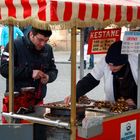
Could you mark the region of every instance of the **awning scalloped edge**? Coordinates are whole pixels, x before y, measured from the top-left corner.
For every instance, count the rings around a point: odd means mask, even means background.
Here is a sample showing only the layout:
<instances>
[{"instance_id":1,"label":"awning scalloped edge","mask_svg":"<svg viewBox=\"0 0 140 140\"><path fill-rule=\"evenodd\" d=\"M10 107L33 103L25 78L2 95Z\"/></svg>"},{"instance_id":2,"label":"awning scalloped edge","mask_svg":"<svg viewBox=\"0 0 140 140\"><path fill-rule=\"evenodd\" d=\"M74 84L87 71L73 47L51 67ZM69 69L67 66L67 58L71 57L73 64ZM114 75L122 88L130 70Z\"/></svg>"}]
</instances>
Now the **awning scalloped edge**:
<instances>
[{"instance_id":1,"label":"awning scalloped edge","mask_svg":"<svg viewBox=\"0 0 140 140\"><path fill-rule=\"evenodd\" d=\"M21 27L25 27L31 25L34 27L41 29L50 29L50 25L46 22L32 18L28 18L23 20L18 20L14 18L10 17L5 20L0 20L0 24L7 25L12 25Z\"/></svg>"},{"instance_id":2,"label":"awning scalloped edge","mask_svg":"<svg viewBox=\"0 0 140 140\"><path fill-rule=\"evenodd\" d=\"M51 26L51 28L58 29L66 29L71 28L75 26L78 28L82 28L87 27L94 26L94 27L99 29L100 28L104 28L110 25L114 24L119 27L125 26L128 27L128 26L131 27L135 27L140 26L140 20L133 20L133 22L126 22L125 20L120 22L115 22L111 20L102 21L92 20L88 20L83 22L83 21L78 20L75 20L66 22L61 22L57 23L59 22L54 22L50 24Z\"/></svg>"},{"instance_id":3,"label":"awning scalloped edge","mask_svg":"<svg viewBox=\"0 0 140 140\"><path fill-rule=\"evenodd\" d=\"M53 29L69 29L75 26L78 28L89 27L89 26L93 26L97 28L104 28L112 24L114 24L118 26L119 27L126 26L130 25L128 26L135 27L140 26L140 20L136 20L138 19L131 21L133 22L126 22L125 20L120 22L115 22L111 20L101 21L93 20L95 19L83 21L76 19L74 19L70 21L65 22L63 21L56 22L44 21L39 20L34 18L30 18L22 20L18 20L14 18L10 17L5 20L0 20L0 24L9 25L13 25L23 27L30 25L32 25L34 27L41 29L50 29L50 27Z\"/></svg>"}]
</instances>

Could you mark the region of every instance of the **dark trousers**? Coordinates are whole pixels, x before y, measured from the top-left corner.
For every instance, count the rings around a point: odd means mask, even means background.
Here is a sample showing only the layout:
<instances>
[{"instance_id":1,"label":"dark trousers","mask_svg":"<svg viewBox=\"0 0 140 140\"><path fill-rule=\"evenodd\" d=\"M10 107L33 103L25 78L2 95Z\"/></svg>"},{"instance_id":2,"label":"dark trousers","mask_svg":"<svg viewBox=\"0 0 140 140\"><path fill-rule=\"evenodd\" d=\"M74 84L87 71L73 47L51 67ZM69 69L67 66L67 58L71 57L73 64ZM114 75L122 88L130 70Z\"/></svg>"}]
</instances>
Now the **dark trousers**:
<instances>
[{"instance_id":1,"label":"dark trousers","mask_svg":"<svg viewBox=\"0 0 140 140\"><path fill-rule=\"evenodd\" d=\"M92 53L90 56L89 63L89 67L92 67L93 69L94 65L94 55Z\"/></svg>"}]
</instances>

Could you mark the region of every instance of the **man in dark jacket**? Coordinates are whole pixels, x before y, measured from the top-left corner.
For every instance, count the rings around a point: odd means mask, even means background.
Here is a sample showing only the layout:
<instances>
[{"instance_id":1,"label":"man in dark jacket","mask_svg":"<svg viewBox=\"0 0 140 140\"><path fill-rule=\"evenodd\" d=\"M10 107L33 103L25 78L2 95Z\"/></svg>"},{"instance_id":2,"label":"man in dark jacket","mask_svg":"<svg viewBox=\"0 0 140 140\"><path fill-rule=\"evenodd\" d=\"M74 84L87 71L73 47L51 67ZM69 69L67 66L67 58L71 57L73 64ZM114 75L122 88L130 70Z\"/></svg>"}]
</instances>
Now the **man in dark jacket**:
<instances>
[{"instance_id":1,"label":"man in dark jacket","mask_svg":"<svg viewBox=\"0 0 140 140\"><path fill-rule=\"evenodd\" d=\"M25 36L21 38L14 40L14 46L13 44L14 50L14 92L18 92L20 93L22 88L27 87L34 87L35 89L35 97L34 95L35 104L42 103L47 91L47 84L53 82L57 77L58 70L57 69L54 61L54 57L53 53L52 48L47 42L53 31L49 30L43 30L37 29L32 27L32 28L29 33ZM8 68L9 58L8 45L7 45L2 55L1 60L1 75L6 78L6 92L10 91L9 90L8 75Z\"/></svg>"}]
</instances>

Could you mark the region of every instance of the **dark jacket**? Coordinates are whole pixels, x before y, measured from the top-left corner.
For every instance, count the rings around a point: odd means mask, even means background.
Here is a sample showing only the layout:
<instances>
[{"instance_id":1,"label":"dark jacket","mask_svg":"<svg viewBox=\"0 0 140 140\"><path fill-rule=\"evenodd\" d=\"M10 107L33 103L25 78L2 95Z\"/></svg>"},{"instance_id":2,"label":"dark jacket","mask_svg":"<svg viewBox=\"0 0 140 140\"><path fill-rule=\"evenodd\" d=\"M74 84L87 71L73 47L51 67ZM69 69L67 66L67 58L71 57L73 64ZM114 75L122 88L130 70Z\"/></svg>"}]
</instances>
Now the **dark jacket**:
<instances>
[{"instance_id":1,"label":"dark jacket","mask_svg":"<svg viewBox=\"0 0 140 140\"><path fill-rule=\"evenodd\" d=\"M80 80L78 82L76 86L76 100L78 103L78 99L82 96L86 94L86 93L90 91L98 85L99 85L100 81L96 80L89 72L87 75Z\"/></svg>"},{"instance_id":2,"label":"dark jacket","mask_svg":"<svg viewBox=\"0 0 140 140\"><path fill-rule=\"evenodd\" d=\"M44 48L40 51L38 51L36 50L34 45L33 44L28 38L27 36L25 37L19 38L14 41L14 91L20 91L22 87L28 87L33 86L37 91L39 86L40 80L34 80L32 77L32 71L35 70L41 70L47 74L49 75L49 83L54 81L57 77L58 69L57 71L56 66L54 62L54 58L52 48L50 45L46 44ZM8 78L8 65L9 53L5 53L8 52L8 46L6 46L6 47L3 54L2 53L1 62L1 75L6 78L7 78L6 85L6 91L7 93L9 89ZM41 99L43 99L44 98L46 94L47 88L45 84L43 85L42 83L41 87L42 91Z\"/></svg>"}]
</instances>

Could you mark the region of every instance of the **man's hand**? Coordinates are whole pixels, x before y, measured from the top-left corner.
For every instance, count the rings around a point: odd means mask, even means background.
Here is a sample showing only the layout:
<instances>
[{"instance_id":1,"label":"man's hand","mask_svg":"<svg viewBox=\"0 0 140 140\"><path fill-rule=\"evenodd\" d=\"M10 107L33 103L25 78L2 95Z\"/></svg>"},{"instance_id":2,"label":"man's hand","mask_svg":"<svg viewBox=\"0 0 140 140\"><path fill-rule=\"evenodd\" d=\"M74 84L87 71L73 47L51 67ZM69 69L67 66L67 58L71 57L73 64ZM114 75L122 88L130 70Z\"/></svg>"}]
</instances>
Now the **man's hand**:
<instances>
[{"instance_id":1,"label":"man's hand","mask_svg":"<svg viewBox=\"0 0 140 140\"><path fill-rule=\"evenodd\" d=\"M37 79L41 79L41 83L43 84L47 84L49 80L49 76L40 70L33 70L32 78L36 80Z\"/></svg>"},{"instance_id":2,"label":"man's hand","mask_svg":"<svg viewBox=\"0 0 140 140\"><path fill-rule=\"evenodd\" d=\"M40 78L44 77L45 73L40 70L33 70L32 77L32 78L36 80L36 79L40 79Z\"/></svg>"},{"instance_id":3,"label":"man's hand","mask_svg":"<svg viewBox=\"0 0 140 140\"><path fill-rule=\"evenodd\" d=\"M129 106L135 106L135 105L134 101L130 98L125 101L127 102Z\"/></svg>"},{"instance_id":4,"label":"man's hand","mask_svg":"<svg viewBox=\"0 0 140 140\"><path fill-rule=\"evenodd\" d=\"M67 106L71 101L71 96L67 96L64 100L64 102Z\"/></svg>"},{"instance_id":5,"label":"man's hand","mask_svg":"<svg viewBox=\"0 0 140 140\"><path fill-rule=\"evenodd\" d=\"M41 79L41 83L43 84L47 84L49 80L49 77L46 73Z\"/></svg>"}]
</instances>

